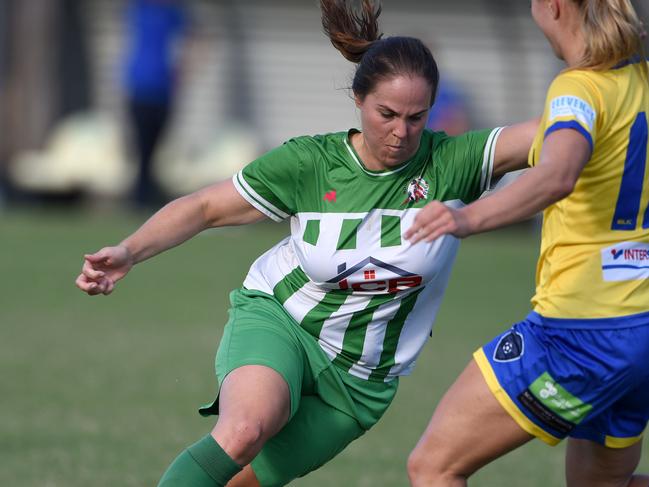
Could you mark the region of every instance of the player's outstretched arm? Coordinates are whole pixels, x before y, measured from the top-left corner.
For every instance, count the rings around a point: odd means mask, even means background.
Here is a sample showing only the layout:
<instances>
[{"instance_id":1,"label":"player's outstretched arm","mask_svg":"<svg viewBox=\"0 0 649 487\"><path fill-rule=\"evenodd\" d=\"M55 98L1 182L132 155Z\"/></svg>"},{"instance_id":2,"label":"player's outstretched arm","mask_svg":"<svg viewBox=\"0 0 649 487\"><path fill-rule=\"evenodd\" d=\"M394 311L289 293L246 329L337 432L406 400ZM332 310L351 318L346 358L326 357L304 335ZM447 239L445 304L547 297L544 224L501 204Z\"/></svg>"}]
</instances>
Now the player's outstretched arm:
<instances>
[{"instance_id":1,"label":"player's outstretched arm","mask_svg":"<svg viewBox=\"0 0 649 487\"><path fill-rule=\"evenodd\" d=\"M520 123L511 125L504 128L498 138L495 149L493 173L493 177L497 178L509 172L527 168L528 155L538 128L540 122L540 118L536 118Z\"/></svg>"},{"instance_id":2,"label":"player's outstretched arm","mask_svg":"<svg viewBox=\"0 0 649 487\"><path fill-rule=\"evenodd\" d=\"M445 234L450 234L461 238L474 234L488 231L529 218L550 205L566 197L572 192L581 172L590 158L591 150L589 143L579 132L571 129L563 129L551 133L545 140L538 165L527 171L507 187L458 210L449 207L438 201L434 201L425 206L417 215L413 224L403 236L413 244L421 240L431 241Z\"/></svg>"},{"instance_id":3,"label":"player's outstretched arm","mask_svg":"<svg viewBox=\"0 0 649 487\"><path fill-rule=\"evenodd\" d=\"M178 245L204 230L208 228L251 223L266 218L263 214L248 203L236 190L232 182L228 180L208 187L173 201L157 212L134 233L116 246L104 248L93 254L85 254L82 270L76 281L77 288L90 295L111 294L116 282L126 275L134 265L168 249Z\"/></svg>"}]
</instances>

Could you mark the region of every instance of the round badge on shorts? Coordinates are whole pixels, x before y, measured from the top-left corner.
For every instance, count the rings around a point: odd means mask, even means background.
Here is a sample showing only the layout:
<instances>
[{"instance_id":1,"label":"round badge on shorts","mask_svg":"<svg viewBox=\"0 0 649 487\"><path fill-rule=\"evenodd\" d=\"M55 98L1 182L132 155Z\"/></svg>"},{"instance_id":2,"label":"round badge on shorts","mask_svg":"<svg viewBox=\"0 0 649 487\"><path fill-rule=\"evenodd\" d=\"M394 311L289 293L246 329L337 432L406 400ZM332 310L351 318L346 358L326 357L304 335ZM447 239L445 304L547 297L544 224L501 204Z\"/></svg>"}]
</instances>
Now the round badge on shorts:
<instances>
[{"instance_id":1,"label":"round badge on shorts","mask_svg":"<svg viewBox=\"0 0 649 487\"><path fill-rule=\"evenodd\" d=\"M495 349L494 353L493 360L499 362L507 362L519 359L524 354L524 339L521 333L512 331L507 334L502 336Z\"/></svg>"}]
</instances>

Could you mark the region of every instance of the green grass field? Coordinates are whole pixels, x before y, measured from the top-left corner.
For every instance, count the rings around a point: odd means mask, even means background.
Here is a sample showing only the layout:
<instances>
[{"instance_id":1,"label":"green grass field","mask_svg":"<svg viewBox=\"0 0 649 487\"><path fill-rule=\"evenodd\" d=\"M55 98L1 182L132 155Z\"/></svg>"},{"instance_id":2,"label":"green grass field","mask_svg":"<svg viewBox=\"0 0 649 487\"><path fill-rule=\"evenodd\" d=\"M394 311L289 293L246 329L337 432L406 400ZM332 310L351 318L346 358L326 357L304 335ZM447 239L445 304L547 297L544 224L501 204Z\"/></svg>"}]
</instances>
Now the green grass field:
<instances>
[{"instance_id":1,"label":"green grass field","mask_svg":"<svg viewBox=\"0 0 649 487\"><path fill-rule=\"evenodd\" d=\"M214 391L213 357L226 317L228 291L239 285L253 259L287 232L286 226L267 224L209 232L136 268L110 297L86 297L73 286L84 253L118 241L142 222L142 218L122 213L85 213L10 211L0 214L0 392L0 485L25 487L128 486L153 486L176 453L210 429L213 421L199 417L195 408L211 399ZM472 238L463 243L446 298L439 315L433 338L425 349L412 376L402 380L397 399L382 421L331 463L294 484L307 487L344 486L375 487L407 485L404 463L442 393L464 366L474 348L527 313L539 237L534 232L518 229ZM563 485L563 446L550 448L534 441L478 473L472 485L490 487L543 487ZM649 462L645 455L642 466L649 471Z\"/></svg>"}]
</instances>

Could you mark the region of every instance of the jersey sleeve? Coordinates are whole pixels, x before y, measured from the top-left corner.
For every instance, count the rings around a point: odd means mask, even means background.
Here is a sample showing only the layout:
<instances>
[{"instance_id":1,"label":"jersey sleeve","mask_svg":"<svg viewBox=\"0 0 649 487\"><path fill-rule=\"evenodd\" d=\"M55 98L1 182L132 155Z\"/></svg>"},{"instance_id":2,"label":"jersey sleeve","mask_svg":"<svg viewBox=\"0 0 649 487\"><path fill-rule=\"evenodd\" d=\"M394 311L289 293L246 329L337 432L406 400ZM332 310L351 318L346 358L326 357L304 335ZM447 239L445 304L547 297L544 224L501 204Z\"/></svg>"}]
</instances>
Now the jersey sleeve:
<instances>
[{"instance_id":1,"label":"jersey sleeve","mask_svg":"<svg viewBox=\"0 0 649 487\"><path fill-rule=\"evenodd\" d=\"M548 91L545 107L545 115L543 119L543 139L553 132L565 128L574 129L586 138L592 150L596 139L596 133L599 102L594 88L584 79L582 74L575 72L568 72L560 75L554 80Z\"/></svg>"},{"instance_id":2,"label":"jersey sleeve","mask_svg":"<svg viewBox=\"0 0 649 487\"><path fill-rule=\"evenodd\" d=\"M281 221L296 213L296 196L304 152L294 138L263 155L249 164L233 176L233 182L238 192L254 207L275 221Z\"/></svg>"},{"instance_id":3,"label":"jersey sleeve","mask_svg":"<svg viewBox=\"0 0 649 487\"><path fill-rule=\"evenodd\" d=\"M466 203L472 202L477 199L486 191L492 187L492 180L496 143L503 127L492 129L468 132L459 136L446 138L440 145L440 156L437 160L444 165L445 180L457 198Z\"/></svg>"}]
</instances>

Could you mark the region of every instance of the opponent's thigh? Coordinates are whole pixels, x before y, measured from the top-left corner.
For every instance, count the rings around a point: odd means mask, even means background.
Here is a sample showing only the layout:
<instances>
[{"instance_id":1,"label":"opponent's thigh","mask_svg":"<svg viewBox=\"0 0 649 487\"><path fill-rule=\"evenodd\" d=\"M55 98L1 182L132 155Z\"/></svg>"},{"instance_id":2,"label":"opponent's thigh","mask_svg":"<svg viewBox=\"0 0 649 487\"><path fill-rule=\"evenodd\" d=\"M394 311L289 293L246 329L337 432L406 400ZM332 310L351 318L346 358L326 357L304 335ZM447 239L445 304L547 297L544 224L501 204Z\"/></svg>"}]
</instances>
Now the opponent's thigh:
<instances>
[{"instance_id":1,"label":"opponent's thigh","mask_svg":"<svg viewBox=\"0 0 649 487\"><path fill-rule=\"evenodd\" d=\"M633 487L638 486L649 487L649 477L631 478L639 463L642 446L640 441L629 447L617 449L609 448L589 440L569 438L566 453L566 479L568 487Z\"/></svg>"},{"instance_id":2,"label":"opponent's thigh","mask_svg":"<svg viewBox=\"0 0 649 487\"><path fill-rule=\"evenodd\" d=\"M476 363L472 360L440 401L427 428L414 450L409 460L409 472L414 485L463 485L462 480L490 461L534 438L522 429L510 416L491 393ZM452 478L461 479L454 484ZM444 484L443 478L451 480Z\"/></svg>"}]
</instances>

